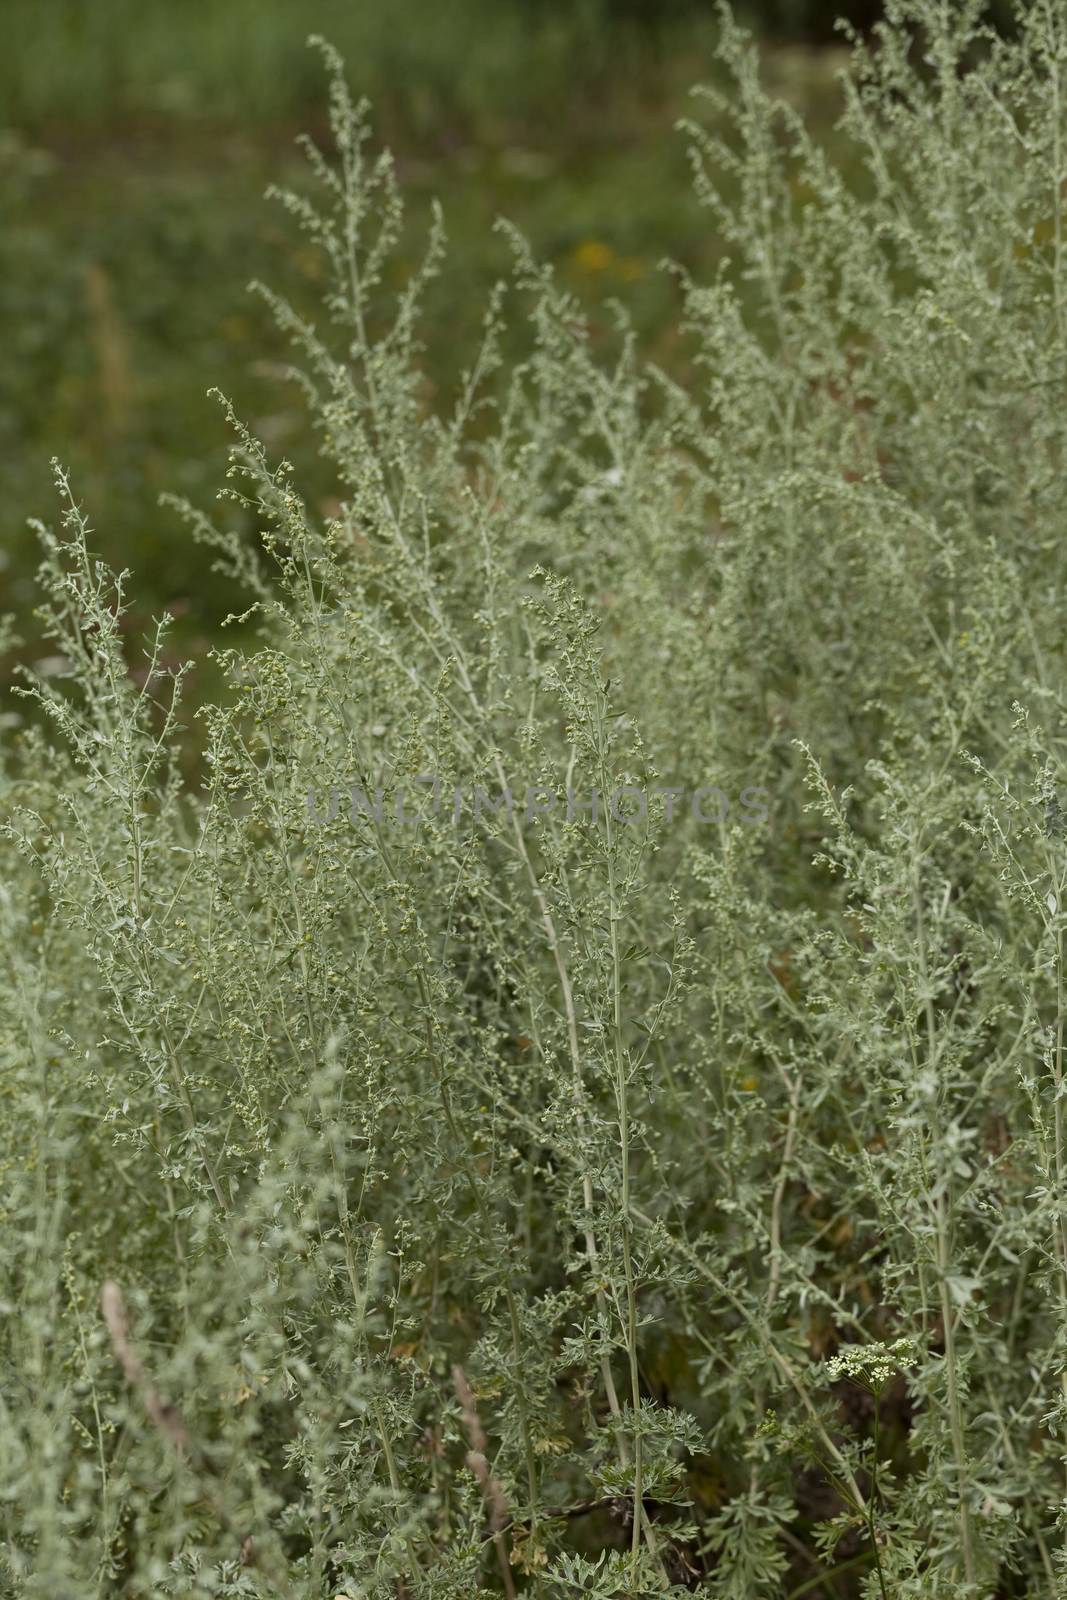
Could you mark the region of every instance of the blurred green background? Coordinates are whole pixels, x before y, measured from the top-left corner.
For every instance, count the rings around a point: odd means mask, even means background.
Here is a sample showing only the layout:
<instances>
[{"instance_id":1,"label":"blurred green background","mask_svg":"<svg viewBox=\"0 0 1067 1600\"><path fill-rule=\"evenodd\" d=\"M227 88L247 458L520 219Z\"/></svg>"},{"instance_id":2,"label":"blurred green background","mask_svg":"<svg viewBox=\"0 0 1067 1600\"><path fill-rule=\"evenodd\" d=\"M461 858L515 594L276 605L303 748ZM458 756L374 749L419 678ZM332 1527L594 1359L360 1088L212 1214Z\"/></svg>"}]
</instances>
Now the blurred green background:
<instances>
[{"instance_id":1,"label":"blurred green background","mask_svg":"<svg viewBox=\"0 0 1067 1600\"><path fill-rule=\"evenodd\" d=\"M314 474L314 455L295 393L278 374L287 351L246 282L256 275L308 302L321 267L278 207L262 199L267 182L304 183L295 137L302 128L324 137L325 73L306 36L323 32L346 56L353 85L373 101L377 131L394 148L410 210L410 264L416 261L432 196L443 202L451 254L429 300L428 403L443 401L469 356L487 293L510 259L493 218L509 216L589 307L595 338L609 325L599 306L613 294L629 305L647 355L678 371L685 365L673 323L677 288L658 263L667 255L702 274L721 248L691 193L684 137L672 130L694 82L713 80L714 6L693 0L182 0L5 0L0 76L0 460L3 464L0 610L17 612L27 657L42 653L29 618L37 544L26 519L56 515L48 459L56 454L70 471L104 557L136 572L131 629L138 634L165 605L176 614L175 651L197 657L194 698L211 688L205 650L240 597L207 571L208 558L157 499L167 489L208 505L224 473L228 433L208 385L218 385L271 448ZM758 0L738 9L764 39L766 75L832 138L843 46L831 27L836 9L793 0ZM855 21L871 21L867 0L852 0Z\"/></svg>"}]
</instances>

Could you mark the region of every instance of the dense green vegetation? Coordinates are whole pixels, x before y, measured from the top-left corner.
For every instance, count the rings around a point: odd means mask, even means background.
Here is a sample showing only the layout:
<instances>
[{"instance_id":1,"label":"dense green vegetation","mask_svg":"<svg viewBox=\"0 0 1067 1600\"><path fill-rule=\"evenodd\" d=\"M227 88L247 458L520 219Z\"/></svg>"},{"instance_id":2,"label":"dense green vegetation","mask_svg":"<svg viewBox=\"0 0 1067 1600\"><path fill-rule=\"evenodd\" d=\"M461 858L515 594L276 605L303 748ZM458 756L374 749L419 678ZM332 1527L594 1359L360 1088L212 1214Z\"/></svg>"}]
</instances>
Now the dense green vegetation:
<instances>
[{"instance_id":1,"label":"dense green vegetation","mask_svg":"<svg viewBox=\"0 0 1067 1600\"><path fill-rule=\"evenodd\" d=\"M724 10L707 95L690 103L691 251L652 284L648 235L606 206L615 183L674 226L665 154L570 184L558 143L487 146L554 248L505 226L475 251L485 198L471 193L451 256L415 154L391 162L327 46L328 109L298 177L266 141L257 160L291 183L259 230L240 203L239 121L199 129L215 206L201 215L202 177L140 217L107 212L104 256L76 249L77 218L98 214L112 158L25 131L5 148L22 221L5 239L21 369L55 376L4 398L18 441L54 436L80 473L55 468L61 520L35 530L42 562L32 597L14 544L15 627L43 636L24 695L5 699L0 787L0 1150L0 1598L118 1600L718 1596L722 1600L1008 1600L1067 1596L1067 988L1067 636L1063 608L1067 14L1056 0L1020 5L1006 36L983 32L970 0L892 0L887 28L853 53L835 129L766 88L775 71ZM205 632L231 605L244 615L208 664L185 671L180 638L98 554L128 556L142 483L175 491L142 544L153 599L173 585ZM169 158L158 126L121 181L155 183ZM86 174L61 268L57 203ZM271 284L238 312L222 286L254 275ZM215 380L210 449L191 397ZM80 286L88 331L74 329L64 271Z\"/></svg>"},{"instance_id":2,"label":"dense green vegetation","mask_svg":"<svg viewBox=\"0 0 1067 1600\"><path fill-rule=\"evenodd\" d=\"M644 349L677 371L686 360L675 330L678 289L658 265L664 256L706 271L722 250L691 194L684 142L670 132L694 82L714 72L712 28L692 19L658 34L624 25L607 29L598 11L547 8L546 14L464 0L450 6L408 4L401 29L390 6L329 4L189 5L179 27L169 6L11 0L9 44L0 62L0 316L6 358L0 372L0 444L5 470L0 608L18 609L28 658L40 657L29 616L36 545L25 524L49 498L49 456L61 454L93 509L98 545L113 565L137 567L136 626L167 605L176 613L177 642L197 659L194 695L218 690L205 651L223 617L241 601L233 586L207 583L176 522L156 506L163 489L208 497L226 462L216 409L205 393L216 381L271 441L311 473L316 461L281 369L286 350L245 285L267 263L287 287L317 293L315 256L292 241L262 194L267 183L302 181L293 141L303 125L324 133L320 73L304 38L316 26L342 46L359 89L373 96L377 127L396 151L413 224L391 269L396 284L414 264L433 197L441 201L449 237L449 257L430 293L427 310L436 328L426 362L426 396L443 399L477 346L481 304L509 261L494 219L510 216L582 299L597 340L611 327L598 308L606 295L624 294ZM839 59L780 45L769 58L769 78L827 128L837 103L833 77Z\"/></svg>"},{"instance_id":3,"label":"dense green vegetation","mask_svg":"<svg viewBox=\"0 0 1067 1600\"><path fill-rule=\"evenodd\" d=\"M402 7L320 0L296 7L281 0L231 0L224 7L207 0L185 0L178 29L171 7L142 0L51 0L46 12L33 0L8 0L9 47L0 66L0 102L18 125L64 120L98 125L102 115L173 116L186 121L222 117L258 120L302 113L319 100L315 67L295 49L311 28L325 32L346 55L354 87L424 131L439 131L441 124L540 114L569 103L574 90L600 99L626 77L645 77L655 60L705 47L714 33L714 7L705 0L478 0L403 0ZM803 0L751 0L745 15L791 35L832 34L835 10ZM878 14L872 0L855 0L838 8L864 24Z\"/></svg>"}]
</instances>

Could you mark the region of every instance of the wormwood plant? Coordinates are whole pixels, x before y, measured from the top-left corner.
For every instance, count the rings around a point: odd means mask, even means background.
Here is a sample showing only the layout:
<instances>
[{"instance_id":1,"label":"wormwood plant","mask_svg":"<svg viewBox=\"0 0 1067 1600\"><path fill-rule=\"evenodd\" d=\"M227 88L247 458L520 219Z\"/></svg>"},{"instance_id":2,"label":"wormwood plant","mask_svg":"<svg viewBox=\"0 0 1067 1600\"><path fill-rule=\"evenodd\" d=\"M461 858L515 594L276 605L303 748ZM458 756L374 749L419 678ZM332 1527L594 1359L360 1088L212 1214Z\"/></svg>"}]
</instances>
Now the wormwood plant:
<instances>
[{"instance_id":1,"label":"wormwood plant","mask_svg":"<svg viewBox=\"0 0 1067 1600\"><path fill-rule=\"evenodd\" d=\"M1067 1595L1067 1251L1064 486L1066 14L1054 0L1021 6L1010 43L982 31L977 0L893 0L877 40L855 44L842 124L856 157L848 180L760 85L756 54L724 10L720 52L735 85L715 118L689 127L696 185L732 255L712 285L680 281L692 382L641 366L621 307L613 355L594 350L576 306L513 233L514 277L487 308L482 351L449 412L428 415L420 384L420 290L445 253L438 222L421 271L397 291L391 264L404 225L395 179L329 50L333 154L307 147L316 191L284 202L330 264L332 289L320 320L275 297L337 495L325 513L238 420L221 516L185 507L188 528L247 589L261 644L218 652L233 695L197 712L208 778L184 793L174 759L183 677L163 671L164 621L136 659L124 650L125 582L93 559L91 529L61 471L62 528L42 531L42 610L66 672L28 687L48 720L11 736L3 767L3 1372L0 1440L3 1596L457 1599L478 1595L985 1597ZM509 368L500 350L507 317L529 318L530 356Z\"/></svg>"}]
</instances>

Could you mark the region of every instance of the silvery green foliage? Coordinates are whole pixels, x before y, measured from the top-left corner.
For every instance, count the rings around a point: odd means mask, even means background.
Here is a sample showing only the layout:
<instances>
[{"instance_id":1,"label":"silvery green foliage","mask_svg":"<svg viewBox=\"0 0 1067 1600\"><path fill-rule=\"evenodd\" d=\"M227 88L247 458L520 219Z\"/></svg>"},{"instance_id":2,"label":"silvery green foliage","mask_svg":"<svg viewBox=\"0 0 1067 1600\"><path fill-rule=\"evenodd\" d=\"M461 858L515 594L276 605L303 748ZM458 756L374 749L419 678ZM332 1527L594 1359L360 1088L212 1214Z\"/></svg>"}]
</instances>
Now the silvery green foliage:
<instances>
[{"instance_id":1,"label":"silvery green foliage","mask_svg":"<svg viewBox=\"0 0 1067 1600\"><path fill-rule=\"evenodd\" d=\"M712 286L683 283L691 383L640 366L621 310L615 356L594 353L575 303L514 235L515 281L490 304L480 358L451 413L426 415L419 362L419 286L443 264L443 232L398 297L391 266L403 223L396 183L331 57L333 156L308 148L318 192L285 203L330 262L332 289L320 324L276 298L336 486L337 513L324 516L238 420L224 518L187 509L190 527L247 585L262 644L221 652L233 695L201 714L206 787L183 793L173 758L181 686L161 669L163 631L127 660L123 584L93 562L90 531L63 478L64 529L44 534L43 605L67 675L35 686L52 732L22 732L3 765L4 1354L0 1462L4 1597L389 1597L714 1595L739 1600L817 1592L931 1599L1067 1594L1067 1233L1064 1108L1065 713L1062 508L1067 297L1063 209L1067 17L1054 0L1024 7L1010 44L981 34L975 1L894 0L875 46L855 45L843 126L854 160L833 166L790 109L765 97L753 48L723 13L724 115L691 126L695 180L732 257ZM768 822L575 815L451 817L450 793L765 787ZM394 802L417 773L439 777L445 802L404 825ZM509 370L500 351L506 316L529 317L532 354Z\"/></svg>"}]
</instances>

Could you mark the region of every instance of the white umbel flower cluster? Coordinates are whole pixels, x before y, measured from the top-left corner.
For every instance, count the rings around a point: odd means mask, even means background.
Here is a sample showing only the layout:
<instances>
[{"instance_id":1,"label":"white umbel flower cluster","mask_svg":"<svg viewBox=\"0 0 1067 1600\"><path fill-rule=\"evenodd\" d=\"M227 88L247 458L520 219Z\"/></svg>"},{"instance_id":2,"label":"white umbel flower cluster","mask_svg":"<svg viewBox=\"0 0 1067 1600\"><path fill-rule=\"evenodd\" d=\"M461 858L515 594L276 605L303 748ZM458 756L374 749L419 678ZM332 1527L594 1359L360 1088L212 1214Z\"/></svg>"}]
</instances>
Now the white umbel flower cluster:
<instances>
[{"instance_id":1,"label":"white umbel flower cluster","mask_svg":"<svg viewBox=\"0 0 1067 1600\"><path fill-rule=\"evenodd\" d=\"M898 1371L917 1364L917 1357L911 1339L901 1337L889 1344L878 1341L849 1344L824 1363L824 1378L827 1383L834 1383L846 1378L859 1383L872 1390L881 1389Z\"/></svg>"}]
</instances>

